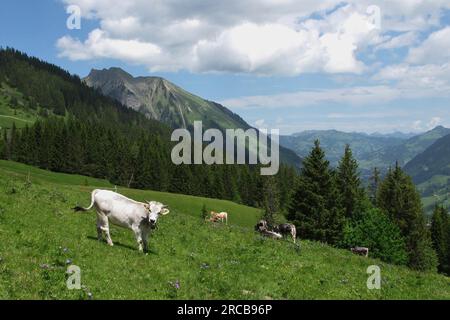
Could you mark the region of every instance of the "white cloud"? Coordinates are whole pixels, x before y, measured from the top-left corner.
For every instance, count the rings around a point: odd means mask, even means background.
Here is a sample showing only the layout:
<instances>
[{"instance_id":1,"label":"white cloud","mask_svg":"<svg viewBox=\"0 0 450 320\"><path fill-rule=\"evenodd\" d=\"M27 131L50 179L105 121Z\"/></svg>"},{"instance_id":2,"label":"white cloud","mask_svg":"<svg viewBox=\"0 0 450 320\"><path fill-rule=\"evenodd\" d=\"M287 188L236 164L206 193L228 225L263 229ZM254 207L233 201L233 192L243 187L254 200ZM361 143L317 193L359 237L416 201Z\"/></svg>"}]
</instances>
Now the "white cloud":
<instances>
[{"instance_id":1,"label":"white cloud","mask_svg":"<svg viewBox=\"0 0 450 320\"><path fill-rule=\"evenodd\" d=\"M434 128L442 123L442 118L438 117L432 117L429 121L425 123L423 120L417 120L413 122L412 126L411 126L413 130L418 131L426 131L434 129Z\"/></svg>"},{"instance_id":2,"label":"white cloud","mask_svg":"<svg viewBox=\"0 0 450 320\"><path fill-rule=\"evenodd\" d=\"M235 109L244 108L265 108L308 107L316 105L333 103L338 104L363 105L372 104L376 104L393 100L401 97L404 93L388 86L368 86L364 87L341 88L335 89L308 90L292 93L271 95L251 96L224 100L221 103L228 107Z\"/></svg>"},{"instance_id":3,"label":"white cloud","mask_svg":"<svg viewBox=\"0 0 450 320\"><path fill-rule=\"evenodd\" d=\"M68 36L65 36L59 39L57 44L62 50L60 53L61 56L67 57L73 60L87 60L93 57L102 58L129 59L137 63L142 63L152 58L161 54L161 49L156 45L135 40L128 40L112 39L107 36L105 32L99 29L96 29L90 33L88 39L83 43Z\"/></svg>"},{"instance_id":4,"label":"white cloud","mask_svg":"<svg viewBox=\"0 0 450 320\"><path fill-rule=\"evenodd\" d=\"M254 123L257 128L266 128L266 124L264 119L258 119L260 120L256 120Z\"/></svg>"},{"instance_id":5,"label":"white cloud","mask_svg":"<svg viewBox=\"0 0 450 320\"><path fill-rule=\"evenodd\" d=\"M427 63L431 61L436 64L445 63L450 61L450 26L448 26L431 34L420 46L410 49L407 59L407 62L414 64L422 64Z\"/></svg>"},{"instance_id":6,"label":"white cloud","mask_svg":"<svg viewBox=\"0 0 450 320\"><path fill-rule=\"evenodd\" d=\"M75 39L68 36L62 37L57 43L61 56L74 60L114 57L129 63L145 65L150 71L173 71L184 69L195 72L226 72L268 75L296 75L309 72L338 73L361 73L367 68L357 56L360 52L384 42L385 47L393 48L412 42L413 33L396 39L384 34L396 29L395 23L412 19L415 23L407 31L428 27L433 24L446 3L442 1L391 0L378 2L381 12L380 20L366 9L373 4L370 0L341 2L336 0L317 1L313 0L249 0L245 1L231 0L227 1L179 0L156 1L138 0L123 1L115 0L63 0L67 4L80 5L84 18L99 20L99 28L91 32L87 39Z\"/></svg>"},{"instance_id":7,"label":"white cloud","mask_svg":"<svg viewBox=\"0 0 450 320\"><path fill-rule=\"evenodd\" d=\"M433 64L414 66L405 63L403 64L395 65L386 67L379 71L373 78L379 81L389 81L394 83L397 87L414 91L419 95L419 94L431 96L449 96L450 92L450 63L446 63L441 65Z\"/></svg>"},{"instance_id":8,"label":"white cloud","mask_svg":"<svg viewBox=\"0 0 450 320\"><path fill-rule=\"evenodd\" d=\"M414 45L419 41L418 37L418 33L414 31L409 31L411 32L406 32L394 37L389 38L385 41L376 47L376 50L380 50L383 49L387 50L400 48L404 47L408 47Z\"/></svg>"}]
</instances>

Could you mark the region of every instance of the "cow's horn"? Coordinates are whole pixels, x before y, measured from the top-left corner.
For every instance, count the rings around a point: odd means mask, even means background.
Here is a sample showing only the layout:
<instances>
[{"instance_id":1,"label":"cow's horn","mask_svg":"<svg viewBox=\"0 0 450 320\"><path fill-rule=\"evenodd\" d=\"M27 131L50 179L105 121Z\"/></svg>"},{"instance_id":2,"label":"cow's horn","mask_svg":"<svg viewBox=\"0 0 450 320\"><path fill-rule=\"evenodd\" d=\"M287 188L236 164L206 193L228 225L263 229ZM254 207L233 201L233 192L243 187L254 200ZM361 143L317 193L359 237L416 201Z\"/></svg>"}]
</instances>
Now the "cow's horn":
<instances>
[{"instance_id":1,"label":"cow's horn","mask_svg":"<svg viewBox=\"0 0 450 320\"><path fill-rule=\"evenodd\" d=\"M161 215L166 215L171 211L166 208L163 208L161 211Z\"/></svg>"}]
</instances>

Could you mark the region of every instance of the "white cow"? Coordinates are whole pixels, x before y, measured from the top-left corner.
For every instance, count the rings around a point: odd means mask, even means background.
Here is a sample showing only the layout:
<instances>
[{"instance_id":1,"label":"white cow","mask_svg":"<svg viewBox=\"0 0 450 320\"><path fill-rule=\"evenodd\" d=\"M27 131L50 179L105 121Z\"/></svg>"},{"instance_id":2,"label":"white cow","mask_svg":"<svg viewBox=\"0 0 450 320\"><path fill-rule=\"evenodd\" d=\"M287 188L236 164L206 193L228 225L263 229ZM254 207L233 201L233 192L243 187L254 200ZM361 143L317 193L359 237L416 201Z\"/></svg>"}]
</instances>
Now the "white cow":
<instances>
[{"instance_id":1,"label":"white cow","mask_svg":"<svg viewBox=\"0 0 450 320\"><path fill-rule=\"evenodd\" d=\"M104 231L107 242L110 246L113 246L109 230L109 222L115 225L130 229L134 232L139 246L139 251L148 252L148 237L151 230L155 228L158 219L160 215L167 215L169 211L166 206L159 202L151 201L147 203L137 202L117 193L106 190L93 190L91 197L91 203L88 208L78 207L73 208L76 212L83 211L88 211L95 207L97 214L97 229L98 239L102 241L102 234Z\"/></svg>"}]
</instances>

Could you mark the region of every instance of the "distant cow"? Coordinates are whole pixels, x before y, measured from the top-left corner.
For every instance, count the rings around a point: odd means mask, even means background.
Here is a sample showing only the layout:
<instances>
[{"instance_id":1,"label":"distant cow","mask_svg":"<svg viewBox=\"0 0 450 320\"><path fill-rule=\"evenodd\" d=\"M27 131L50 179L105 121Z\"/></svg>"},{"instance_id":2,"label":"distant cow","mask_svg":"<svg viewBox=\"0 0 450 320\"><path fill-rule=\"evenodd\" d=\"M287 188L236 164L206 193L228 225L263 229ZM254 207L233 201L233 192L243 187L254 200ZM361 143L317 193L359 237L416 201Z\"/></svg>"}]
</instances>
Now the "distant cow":
<instances>
[{"instance_id":1,"label":"distant cow","mask_svg":"<svg viewBox=\"0 0 450 320\"><path fill-rule=\"evenodd\" d=\"M227 225L228 217L228 213L226 212L222 212L218 213L213 211L210 212L211 218L209 219L212 223L213 222L221 221L223 223L224 221Z\"/></svg>"},{"instance_id":2,"label":"distant cow","mask_svg":"<svg viewBox=\"0 0 450 320\"><path fill-rule=\"evenodd\" d=\"M296 243L296 229L295 225L291 224L288 224L284 223L286 224L281 224L274 227L273 226L272 232L283 235L291 235L293 239L293 242ZM267 221L261 219L255 227L255 230L260 232L264 230L270 231L268 225Z\"/></svg>"},{"instance_id":3,"label":"distant cow","mask_svg":"<svg viewBox=\"0 0 450 320\"><path fill-rule=\"evenodd\" d=\"M291 235L294 243L296 243L296 229L295 225L291 224L284 223L274 227L273 230L280 233L284 236L287 235Z\"/></svg>"},{"instance_id":4,"label":"distant cow","mask_svg":"<svg viewBox=\"0 0 450 320\"><path fill-rule=\"evenodd\" d=\"M282 239L283 236L280 234L276 232L272 231L269 230L268 227L267 221L261 219L255 227L255 230L261 233L263 236L275 239Z\"/></svg>"},{"instance_id":5,"label":"distant cow","mask_svg":"<svg viewBox=\"0 0 450 320\"><path fill-rule=\"evenodd\" d=\"M84 211L88 211L95 207L97 214L97 231L98 239L102 241L102 234L104 231L108 245L113 246L109 230L109 222L115 225L130 229L134 232L140 251L148 252L148 236L151 230L155 228L159 216L170 213L166 206L159 202L153 201L145 203L135 201L117 193L106 190L94 190L91 195L91 203L89 207L85 208L78 206L72 209L77 212Z\"/></svg>"},{"instance_id":6,"label":"distant cow","mask_svg":"<svg viewBox=\"0 0 450 320\"><path fill-rule=\"evenodd\" d=\"M365 247L353 247L355 248L351 248L351 252L355 254L363 256L368 257L369 252L369 248Z\"/></svg>"}]
</instances>

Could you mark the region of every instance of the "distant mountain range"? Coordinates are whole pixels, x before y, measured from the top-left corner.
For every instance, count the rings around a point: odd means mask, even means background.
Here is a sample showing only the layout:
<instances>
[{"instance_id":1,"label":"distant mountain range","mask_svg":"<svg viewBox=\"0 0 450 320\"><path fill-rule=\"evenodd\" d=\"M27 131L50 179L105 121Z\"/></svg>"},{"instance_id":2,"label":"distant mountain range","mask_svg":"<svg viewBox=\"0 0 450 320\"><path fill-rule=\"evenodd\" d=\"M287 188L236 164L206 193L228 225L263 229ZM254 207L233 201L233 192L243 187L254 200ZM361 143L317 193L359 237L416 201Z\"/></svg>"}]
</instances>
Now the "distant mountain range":
<instances>
[{"instance_id":1,"label":"distant mountain range","mask_svg":"<svg viewBox=\"0 0 450 320\"><path fill-rule=\"evenodd\" d=\"M328 159L332 166L337 166L343 154L346 145L349 144L353 151L355 158L360 161L364 159L364 155L372 153L384 148L401 144L405 140L397 137L390 137L374 135L370 135L362 133L350 133L333 130L327 130L323 131L317 130L311 130L298 133L288 136L280 136L280 144L295 151L299 156L304 157L308 155L312 148L316 139L319 139L322 147L325 151Z\"/></svg>"},{"instance_id":2,"label":"distant mountain range","mask_svg":"<svg viewBox=\"0 0 450 320\"><path fill-rule=\"evenodd\" d=\"M361 167L367 169L375 167L380 167L391 166L398 162L400 166L404 166L415 157L426 150L430 146L439 139L449 134L450 134L450 129L440 126L438 126L432 130L415 136L401 142L401 143L388 146L374 152L364 154L361 158Z\"/></svg>"},{"instance_id":3,"label":"distant mountain range","mask_svg":"<svg viewBox=\"0 0 450 320\"><path fill-rule=\"evenodd\" d=\"M415 135L411 134L396 133L390 134L378 134L350 133L333 130L328 130L322 131L316 130L300 132L289 136L280 136L280 143L286 147L295 151L299 156L304 157L309 153L313 145L315 139L319 139L331 164L336 167L343 154L346 144L350 145L363 173L373 169L375 167L385 169L393 165L397 162L402 166L424 151L437 140L450 133L450 129L439 126L432 130L424 133Z\"/></svg>"},{"instance_id":4,"label":"distant mountain range","mask_svg":"<svg viewBox=\"0 0 450 320\"><path fill-rule=\"evenodd\" d=\"M437 202L449 208L450 204L450 134L437 140L423 152L406 164L405 170L413 179L422 195L425 209L428 213L432 212Z\"/></svg>"},{"instance_id":5,"label":"distant mountain range","mask_svg":"<svg viewBox=\"0 0 450 320\"><path fill-rule=\"evenodd\" d=\"M163 78L157 77L134 77L120 68L112 68L100 70L91 70L90 74L82 80L88 85L98 90L103 94L110 97L131 108L144 114L149 118L157 120L166 124L173 128L183 128L192 129L194 121L202 121L204 129L214 128L222 130L240 128L246 130L252 127L242 119L242 118L225 107L217 103L209 101L188 92ZM284 163L299 167L302 159L293 151L280 146L280 160Z\"/></svg>"},{"instance_id":6,"label":"distant mountain range","mask_svg":"<svg viewBox=\"0 0 450 320\"><path fill-rule=\"evenodd\" d=\"M437 175L450 177L450 134L437 140L423 152L418 155L408 163L405 167L406 172L413 177L414 182L418 184L422 183Z\"/></svg>"}]
</instances>

